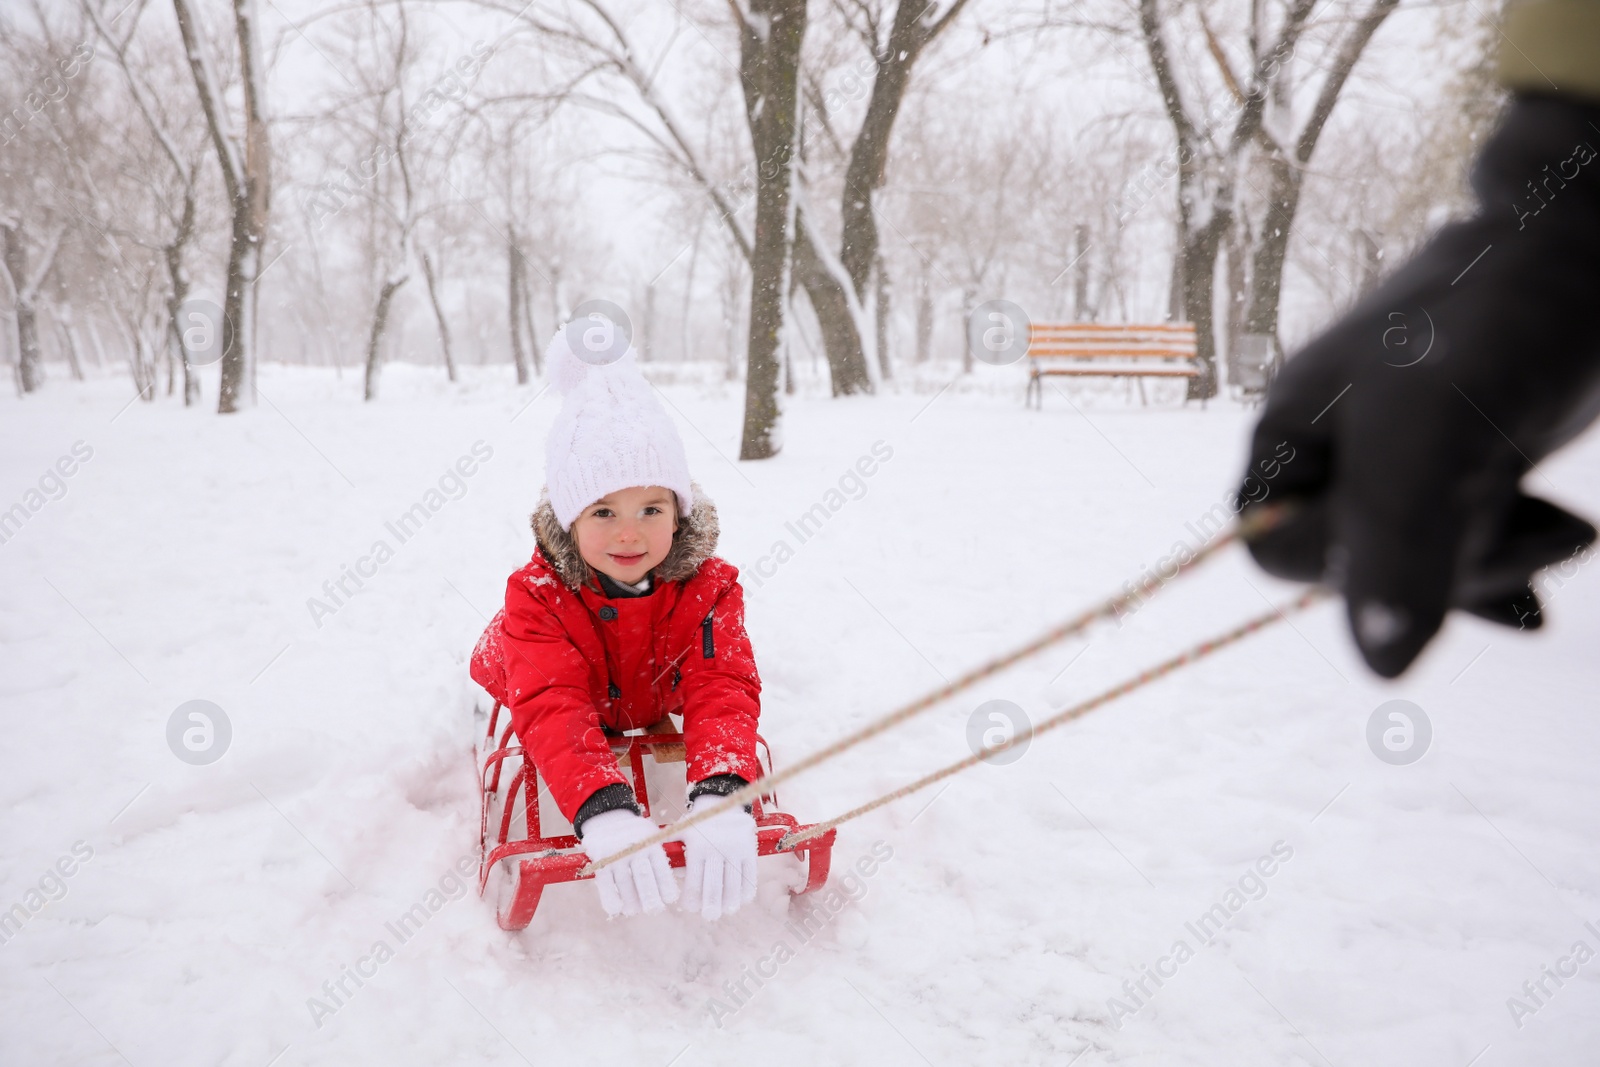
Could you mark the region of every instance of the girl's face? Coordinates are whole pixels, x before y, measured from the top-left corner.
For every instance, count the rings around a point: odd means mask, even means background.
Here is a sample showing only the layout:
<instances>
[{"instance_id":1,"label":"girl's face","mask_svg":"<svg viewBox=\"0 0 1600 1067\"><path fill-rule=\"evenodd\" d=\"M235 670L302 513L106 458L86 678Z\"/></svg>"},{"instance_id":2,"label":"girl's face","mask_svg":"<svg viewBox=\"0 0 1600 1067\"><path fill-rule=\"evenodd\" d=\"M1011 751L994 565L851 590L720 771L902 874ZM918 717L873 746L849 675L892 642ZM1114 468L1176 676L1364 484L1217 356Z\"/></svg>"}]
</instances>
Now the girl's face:
<instances>
[{"instance_id":1,"label":"girl's face","mask_svg":"<svg viewBox=\"0 0 1600 1067\"><path fill-rule=\"evenodd\" d=\"M621 582L635 584L664 559L670 549L674 533L678 527L676 497L672 491L658 486L620 489L586 507L573 524L572 533L582 557L591 568Z\"/></svg>"}]
</instances>

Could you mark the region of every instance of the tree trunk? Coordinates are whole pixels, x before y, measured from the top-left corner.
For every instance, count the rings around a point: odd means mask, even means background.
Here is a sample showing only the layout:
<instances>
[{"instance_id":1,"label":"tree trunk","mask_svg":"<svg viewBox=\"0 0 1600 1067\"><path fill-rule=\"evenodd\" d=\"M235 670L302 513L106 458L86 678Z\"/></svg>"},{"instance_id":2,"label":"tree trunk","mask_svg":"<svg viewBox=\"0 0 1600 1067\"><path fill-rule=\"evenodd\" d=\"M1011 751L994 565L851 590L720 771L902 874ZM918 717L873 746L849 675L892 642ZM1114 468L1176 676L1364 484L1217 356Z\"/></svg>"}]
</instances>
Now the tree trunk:
<instances>
[{"instance_id":1,"label":"tree trunk","mask_svg":"<svg viewBox=\"0 0 1600 1067\"><path fill-rule=\"evenodd\" d=\"M163 347L167 377L166 395L170 397L174 394L177 359L171 342L170 329L163 332L167 343Z\"/></svg>"},{"instance_id":2,"label":"tree trunk","mask_svg":"<svg viewBox=\"0 0 1600 1067\"><path fill-rule=\"evenodd\" d=\"M1231 368L1237 340L1244 333L1249 331L1247 320L1251 282L1249 274L1251 235L1248 230L1248 218L1242 216L1235 219L1235 224L1230 226L1224 243L1226 259L1226 312L1223 330L1223 347L1224 363Z\"/></svg>"},{"instance_id":3,"label":"tree trunk","mask_svg":"<svg viewBox=\"0 0 1600 1067\"><path fill-rule=\"evenodd\" d=\"M87 324L87 328L91 344L91 348L95 356L95 364L98 369L103 369L107 362L104 345L95 322L92 318Z\"/></svg>"},{"instance_id":4,"label":"tree trunk","mask_svg":"<svg viewBox=\"0 0 1600 1067\"><path fill-rule=\"evenodd\" d=\"M1081 223L1074 226L1075 253L1073 290L1074 320L1080 322L1091 321L1094 317L1090 310L1088 295L1089 288L1088 235L1088 227Z\"/></svg>"},{"instance_id":5,"label":"tree trunk","mask_svg":"<svg viewBox=\"0 0 1600 1067\"><path fill-rule=\"evenodd\" d=\"M4 339L4 362L12 368L12 377L19 397L24 395L21 384L15 337L15 317L8 314L5 318Z\"/></svg>"},{"instance_id":6,"label":"tree trunk","mask_svg":"<svg viewBox=\"0 0 1600 1067\"><path fill-rule=\"evenodd\" d=\"M1382 264L1382 246L1374 232L1362 229L1356 232L1362 248L1362 270L1359 295L1364 295L1374 287L1381 276Z\"/></svg>"},{"instance_id":7,"label":"tree trunk","mask_svg":"<svg viewBox=\"0 0 1600 1067\"><path fill-rule=\"evenodd\" d=\"M873 385L867 366L857 320L851 308L851 296L842 279L829 270L813 242L804 213L797 213L794 242L793 267L799 281L806 291L820 326L824 349L829 365L833 397L873 392Z\"/></svg>"},{"instance_id":8,"label":"tree trunk","mask_svg":"<svg viewBox=\"0 0 1600 1067\"><path fill-rule=\"evenodd\" d=\"M921 0L900 0L896 8L886 47L876 56L876 71L863 123L852 146L841 199L841 245L840 260L851 281L858 301L865 305L872 269L879 261L879 236L873 209L874 194L884 184L890 137L910 80L911 71L924 48L944 30L965 5L966 0L958 0L933 23L924 20L933 5Z\"/></svg>"},{"instance_id":9,"label":"tree trunk","mask_svg":"<svg viewBox=\"0 0 1600 1067\"><path fill-rule=\"evenodd\" d=\"M0 220L0 233L4 240L3 254L5 267L11 278L14 292L16 328L19 346L18 367L20 385L24 393L33 393L43 385L44 377L37 325L37 314L31 294L32 288L28 274L26 240L22 222L18 219Z\"/></svg>"},{"instance_id":10,"label":"tree trunk","mask_svg":"<svg viewBox=\"0 0 1600 1067\"><path fill-rule=\"evenodd\" d=\"M792 251L796 242L796 207L793 197L793 157L796 144L799 58L806 25L806 0L750 0L750 19L741 28L741 79L757 166L755 234L751 252L752 296L749 328L747 388L740 459L768 459L781 449L778 396L779 354ZM760 19L761 29L751 24Z\"/></svg>"},{"instance_id":11,"label":"tree trunk","mask_svg":"<svg viewBox=\"0 0 1600 1067\"><path fill-rule=\"evenodd\" d=\"M893 37L902 32L902 25L918 18L912 13L925 7L921 0L906 0L898 4L889 53L880 57L866 116L851 151L841 198L841 261L861 302L865 302L871 271L879 252L879 236L873 211L873 194L884 182L889 138L907 83L916 48L907 53L902 44L898 52Z\"/></svg>"},{"instance_id":12,"label":"tree trunk","mask_svg":"<svg viewBox=\"0 0 1600 1067\"><path fill-rule=\"evenodd\" d=\"M152 401L155 395L154 364L153 357L147 361L148 345L139 328L139 324L130 317L122 317L121 323L127 335L130 369L137 396L144 401Z\"/></svg>"},{"instance_id":13,"label":"tree trunk","mask_svg":"<svg viewBox=\"0 0 1600 1067\"><path fill-rule=\"evenodd\" d=\"M253 381L249 343L254 328L254 291L269 220L271 151L265 115L264 69L259 50L259 29L256 0L233 0L234 28L239 50L245 124L243 144L237 143L231 134L223 90L216 80L188 0L174 0L175 12L208 130L221 168L232 215L231 239L227 267L218 412L237 412L244 388Z\"/></svg>"},{"instance_id":14,"label":"tree trunk","mask_svg":"<svg viewBox=\"0 0 1600 1067\"><path fill-rule=\"evenodd\" d=\"M243 139L243 181L246 223L250 248L242 258L241 325L248 347L241 351L235 363L241 386L248 385L251 403L255 403L258 354L256 348L259 299L258 281L269 234L271 149L266 114L265 80L266 68L260 51L262 29L257 0L233 0L235 30L238 43L244 124ZM225 354L221 373L226 381L229 370Z\"/></svg>"},{"instance_id":15,"label":"tree trunk","mask_svg":"<svg viewBox=\"0 0 1600 1067\"><path fill-rule=\"evenodd\" d=\"M925 266L919 280L916 325L915 352L914 360L918 365L926 363L930 357L934 310L929 273Z\"/></svg>"},{"instance_id":16,"label":"tree trunk","mask_svg":"<svg viewBox=\"0 0 1600 1067\"><path fill-rule=\"evenodd\" d=\"M249 298L259 266L256 246L251 233L250 211L247 203L242 199L235 202L231 242L226 270L226 292L223 309L221 375L218 413L233 413L239 409L248 378L248 340L253 333L252 307Z\"/></svg>"},{"instance_id":17,"label":"tree trunk","mask_svg":"<svg viewBox=\"0 0 1600 1067\"><path fill-rule=\"evenodd\" d=\"M730 382L737 381L740 364L738 344L740 309L741 272L736 262L729 262L721 287L725 353L725 365L724 380Z\"/></svg>"},{"instance_id":18,"label":"tree trunk","mask_svg":"<svg viewBox=\"0 0 1600 1067\"><path fill-rule=\"evenodd\" d=\"M181 366L183 373L183 394L185 407L196 405L200 399L200 388L199 379L187 358L187 352L183 344L179 322L182 304L187 297L187 283L176 282L167 302L168 319L167 344L172 356Z\"/></svg>"},{"instance_id":19,"label":"tree trunk","mask_svg":"<svg viewBox=\"0 0 1600 1067\"><path fill-rule=\"evenodd\" d=\"M138 379L140 383L139 398L146 403L155 401L157 380L156 346L140 332L137 349L141 356L141 373Z\"/></svg>"},{"instance_id":20,"label":"tree trunk","mask_svg":"<svg viewBox=\"0 0 1600 1067\"><path fill-rule=\"evenodd\" d=\"M184 403L186 407L198 404L200 397L199 379L187 357L187 352L182 340L181 307L188 297L189 281L183 263L183 252L194 232L198 198L191 173L191 179L185 189L184 209L177 229L171 241L162 248L168 272L170 289L167 305L168 317L167 349L182 366L184 383Z\"/></svg>"},{"instance_id":21,"label":"tree trunk","mask_svg":"<svg viewBox=\"0 0 1600 1067\"><path fill-rule=\"evenodd\" d=\"M1297 210L1301 187L1300 172L1279 154L1275 153L1267 160L1269 172L1268 205L1252 259L1250 300L1244 319L1244 332L1277 336L1282 277L1293 220Z\"/></svg>"},{"instance_id":22,"label":"tree trunk","mask_svg":"<svg viewBox=\"0 0 1600 1067\"><path fill-rule=\"evenodd\" d=\"M962 374L970 374L974 368L974 362L971 344L966 340L970 336L970 323L977 304L977 287L969 284L963 288L962 319Z\"/></svg>"},{"instance_id":23,"label":"tree trunk","mask_svg":"<svg viewBox=\"0 0 1600 1067\"><path fill-rule=\"evenodd\" d=\"M821 330L834 396L873 392L873 381L865 358L859 306L848 272L837 260L830 264L815 233L808 227L807 212L796 200L786 269L806 291ZM778 174L779 157L763 150L754 130L768 117L756 107L762 98L763 58L769 50L769 36L744 22L741 29L741 78L746 114L755 149L758 216L761 190ZM753 266L754 250L731 220L733 215L714 188L708 188L737 244ZM787 174L797 145L800 141L797 109L780 162ZM770 1L751 10L753 15L765 21L775 5ZM780 303L788 299L785 288L776 298ZM752 310L751 330L757 329ZM747 393L752 386L747 376ZM797 0L783 6L796 6Z\"/></svg>"},{"instance_id":24,"label":"tree trunk","mask_svg":"<svg viewBox=\"0 0 1600 1067\"><path fill-rule=\"evenodd\" d=\"M886 268L880 253L874 273L876 346L881 378L886 381L892 379L892 371L888 350L888 323L890 312L890 294Z\"/></svg>"},{"instance_id":25,"label":"tree trunk","mask_svg":"<svg viewBox=\"0 0 1600 1067\"><path fill-rule=\"evenodd\" d=\"M864 352L861 328L851 311L866 308L875 267L881 265L880 240L874 209L874 196L885 180L890 138L915 65L924 48L948 26L968 1L958 0L933 22L924 20L932 6L920 0L898 2L886 45L879 52L874 41L876 69L865 115L850 150L841 197L841 242L839 263L854 298L855 309L840 290L842 283L802 238L795 263L818 318L833 381L833 396L873 391L874 385ZM888 359L880 344L877 357L882 377L889 378ZM875 341L886 336L883 325L874 326Z\"/></svg>"},{"instance_id":26,"label":"tree trunk","mask_svg":"<svg viewBox=\"0 0 1600 1067\"><path fill-rule=\"evenodd\" d=\"M448 323L438 297L436 277L428 253L424 252L420 256L424 271L424 275L432 308L435 314L439 332L442 351L448 379L452 383L457 381L457 372L452 352L451 339Z\"/></svg>"},{"instance_id":27,"label":"tree trunk","mask_svg":"<svg viewBox=\"0 0 1600 1067\"><path fill-rule=\"evenodd\" d=\"M1356 22L1340 46L1303 130L1295 141L1291 159L1275 141L1267 151L1270 180L1267 214L1252 263L1252 291L1246 331L1277 336L1283 272L1294 219L1297 213L1305 167L1309 163L1343 87L1373 35L1397 6L1400 0L1374 0L1365 15Z\"/></svg>"},{"instance_id":28,"label":"tree trunk","mask_svg":"<svg viewBox=\"0 0 1600 1067\"><path fill-rule=\"evenodd\" d=\"M521 305L523 322L532 360L534 375L543 376L543 350L538 333L535 328L532 309L533 305L533 292L530 275L527 268L525 255L522 260L523 268L520 272L522 284L522 296Z\"/></svg>"},{"instance_id":29,"label":"tree trunk","mask_svg":"<svg viewBox=\"0 0 1600 1067\"><path fill-rule=\"evenodd\" d=\"M71 312L69 307L60 325L66 355L68 360L70 372L74 380L81 382L85 380L80 359L79 346L75 328L71 320Z\"/></svg>"},{"instance_id":30,"label":"tree trunk","mask_svg":"<svg viewBox=\"0 0 1600 1067\"><path fill-rule=\"evenodd\" d=\"M1196 354L1202 373L1189 379L1185 399L1207 399L1216 395L1218 388L1217 351L1215 334L1214 293L1216 265L1223 234L1231 221L1231 212L1215 208L1208 225L1193 231L1183 247L1183 305L1186 320L1194 326L1196 341Z\"/></svg>"},{"instance_id":31,"label":"tree trunk","mask_svg":"<svg viewBox=\"0 0 1600 1067\"><path fill-rule=\"evenodd\" d=\"M408 280L407 276L387 279L382 285L374 315L367 349L364 394L364 401L374 401L377 396L378 380L381 367L381 341L386 328L393 294Z\"/></svg>"},{"instance_id":32,"label":"tree trunk","mask_svg":"<svg viewBox=\"0 0 1600 1067\"><path fill-rule=\"evenodd\" d=\"M135 330L132 335L133 341L130 354L130 372L136 388L136 395L143 399L149 400L154 387L147 380L146 364L144 358L144 343Z\"/></svg>"},{"instance_id":33,"label":"tree trunk","mask_svg":"<svg viewBox=\"0 0 1600 1067\"><path fill-rule=\"evenodd\" d=\"M1194 325L1201 375L1188 379L1186 399L1205 399L1216 395L1218 381L1213 307L1216 260L1221 241L1232 222L1234 192L1239 155L1260 133L1266 104L1317 0L1291 0L1280 38L1263 54L1253 53L1249 82L1242 85L1226 65L1224 55L1202 20L1209 44L1240 109L1221 149L1211 148L1211 132L1186 111L1164 34L1168 17L1158 0L1139 0L1139 28L1177 141L1178 262L1174 264L1173 302L1180 296L1186 319ZM1262 84L1261 74L1272 69L1268 84Z\"/></svg>"},{"instance_id":34,"label":"tree trunk","mask_svg":"<svg viewBox=\"0 0 1600 1067\"><path fill-rule=\"evenodd\" d=\"M182 184L182 211L176 222L172 239L162 248L171 288L167 300L168 325L165 347L168 369L168 395L172 394L174 369L179 364L183 370L185 407L199 401L199 383L188 360L179 319L189 286L182 260L183 252L194 234L198 194L196 188L199 160L189 158L182 152L151 98L150 88L141 75L137 77L126 53L133 31L130 27L129 37L121 40L115 37L93 4L85 4L84 9L100 36L110 48L127 85L130 97L171 164L173 173ZM90 328L98 358L99 340L91 322ZM180 10L180 17L187 18L186 12Z\"/></svg>"},{"instance_id":35,"label":"tree trunk","mask_svg":"<svg viewBox=\"0 0 1600 1067\"><path fill-rule=\"evenodd\" d=\"M518 385L525 385L529 382L528 361L523 345L521 301L526 298L522 278L522 254L516 243L516 235L513 229L508 242L508 293L510 340Z\"/></svg>"},{"instance_id":36,"label":"tree trunk","mask_svg":"<svg viewBox=\"0 0 1600 1067\"><path fill-rule=\"evenodd\" d=\"M1166 322L1179 322L1183 316L1183 292L1184 288L1183 271L1184 262L1182 252L1183 238L1181 227L1177 239L1177 249L1173 257L1173 264L1169 279L1169 288L1166 312Z\"/></svg>"}]
</instances>

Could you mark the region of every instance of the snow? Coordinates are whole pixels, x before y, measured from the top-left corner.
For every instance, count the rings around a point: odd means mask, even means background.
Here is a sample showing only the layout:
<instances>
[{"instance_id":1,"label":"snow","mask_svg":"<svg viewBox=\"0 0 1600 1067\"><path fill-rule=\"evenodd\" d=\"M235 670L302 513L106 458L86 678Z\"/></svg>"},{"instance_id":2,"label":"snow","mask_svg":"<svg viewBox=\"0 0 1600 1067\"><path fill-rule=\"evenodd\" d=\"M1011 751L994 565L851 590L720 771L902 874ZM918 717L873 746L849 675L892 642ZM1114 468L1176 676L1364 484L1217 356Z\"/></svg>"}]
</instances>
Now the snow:
<instances>
[{"instance_id":1,"label":"snow","mask_svg":"<svg viewBox=\"0 0 1600 1067\"><path fill-rule=\"evenodd\" d=\"M764 860L759 901L715 926L681 913L607 923L589 885L551 888L528 932L504 934L469 883L477 830L469 655L511 572L526 560L545 431L558 400L509 386L510 368L465 368L458 386L433 369L389 365L383 401L361 404L358 376L261 364L262 404L237 415L134 401L123 379L54 380L40 396L0 398L0 507L29 513L0 548L0 674L8 729L0 779L5 858L0 907L40 905L0 945L0 1063L215 1065L604 1063L1507 1064L1579 1063L1600 1032L1600 966L1573 954L1600 926L1600 719L1594 712L1600 591L1588 566L1554 582L1551 624L1537 638L1458 618L1402 683L1380 684L1355 659L1337 607L1327 603L1035 741L1015 764L981 767L840 829L831 898L786 904L784 861ZM1035 634L1156 565L1233 483L1252 414L1233 405L1126 407L1114 389L1024 413L1017 368L977 368L974 388L899 377L877 398L786 397L786 451L774 461L736 464L742 384L665 383L698 480L720 507L724 555L746 572L748 625L765 683L763 729L781 765ZM1123 622L1016 668L781 790L786 807L806 820L827 817L967 753L968 715L986 700L1010 699L1036 720L1290 595L1233 553L1168 589ZM1409 767L1380 762L1364 741L1372 710L1397 697L1425 708L1435 732L1430 752ZM173 710L194 699L215 701L231 724L231 747L208 766L181 762L166 741ZM1553 498L1600 514L1600 442L1592 433L1541 467ZM402 540L388 528L421 501L431 516ZM306 607L343 578L348 593L331 616ZM829 516L802 540L786 527L821 502ZM347 577L381 540L392 552L357 584ZM1514 1019L1507 1000L1544 981L1538 1004Z\"/></svg>"}]
</instances>

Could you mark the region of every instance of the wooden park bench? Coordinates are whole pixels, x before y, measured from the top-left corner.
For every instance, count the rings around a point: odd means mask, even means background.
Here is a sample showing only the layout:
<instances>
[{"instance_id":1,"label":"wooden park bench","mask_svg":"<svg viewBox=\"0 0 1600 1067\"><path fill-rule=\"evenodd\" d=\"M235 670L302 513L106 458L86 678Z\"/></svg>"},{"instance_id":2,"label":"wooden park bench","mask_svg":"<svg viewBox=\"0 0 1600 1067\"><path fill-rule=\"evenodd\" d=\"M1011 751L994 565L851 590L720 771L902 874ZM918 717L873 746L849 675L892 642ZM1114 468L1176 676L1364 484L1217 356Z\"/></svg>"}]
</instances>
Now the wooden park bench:
<instances>
[{"instance_id":1,"label":"wooden park bench","mask_svg":"<svg viewBox=\"0 0 1600 1067\"><path fill-rule=\"evenodd\" d=\"M1028 356L1030 373L1025 404L1042 406L1043 379L1048 376L1081 376L1130 377L1139 379L1141 401L1147 403L1142 382L1143 377L1194 378L1205 373L1196 355L1195 329L1192 323L1152 324L1148 325L1083 323L1047 324L1033 323L1030 328Z\"/></svg>"}]
</instances>

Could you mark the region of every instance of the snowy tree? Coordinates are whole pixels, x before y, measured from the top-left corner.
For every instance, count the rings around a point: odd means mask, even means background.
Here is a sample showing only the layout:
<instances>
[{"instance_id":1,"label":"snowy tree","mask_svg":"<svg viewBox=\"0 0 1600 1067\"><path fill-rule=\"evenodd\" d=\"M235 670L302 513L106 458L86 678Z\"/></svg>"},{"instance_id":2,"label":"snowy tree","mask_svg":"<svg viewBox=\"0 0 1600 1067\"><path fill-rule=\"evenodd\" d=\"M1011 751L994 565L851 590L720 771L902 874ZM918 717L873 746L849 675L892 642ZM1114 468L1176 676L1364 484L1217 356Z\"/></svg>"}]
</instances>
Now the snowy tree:
<instances>
[{"instance_id":1,"label":"snowy tree","mask_svg":"<svg viewBox=\"0 0 1600 1067\"><path fill-rule=\"evenodd\" d=\"M797 142L799 57L806 27L806 0L751 0L748 10L741 10L740 73L756 161L756 218L750 257L751 290L745 412L740 457L746 459L768 458L780 451L778 393L778 352L783 328L792 250L795 242L794 154Z\"/></svg>"},{"instance_id":2,"label":"snowy tree","mask_svg":"<svg viewBox=\"0 0 1600 1067\"><path fill-rule=\"evenodd\" d=\"M836 0L832 6L872 58L873 74L865 112L849 147L840 196L840 248L837 258L823 250L816 220L802 215L796 266L819 319L833 374L834 395L872 390L873 382L865 339L882 335L874 322L886 296L875 201L886 179L891 138L918 60L966 6L967 0L943 4L917 0L894 3L892 16L878 0ZM889 369L884 352L876 353L880 372ZM820 121L827 122L827 100L823 97Z\"/></svg>"},{"instance_id":3,"label":"snowy tree","mask_svg":"<svg viewBox=\"0 0 1600 1067\"><path fill-rule=\"evenodd\" d=\"M1250 63L1242 78L1235 81L1228 103L1209 102L1197 87L1187 87L1170 38L1176 31L1183 5L1157 0L1139 0L1139 28L1169 121L1176 136L1177 206L1177 255L1174 262L1172 310L1195 325L1198 356L1206 372L1190 381L1188 397L1203 399L1217 394L1218 382L1213 304L1215 268L1222 242L1234 220L1240 161L1260 132L1272 87L1282 77L1317 0L1290 0L1271 27L1264 16L1251 22ZM1204 24L1204 8L1194 7L1196 19ZM1204 39L1214 40L1208 26L1202 25Z\"/></svg>"},{"instance_id":4,"label":"snowy tree","mask_svg":"<svg viewBox=\"0 0 1600 1067\"><path fill-rule=\"evenodd\" d=\"M1293 94L1285 90L1269 98L1268 113L1257 134L1268 177L1268 186L1261 194L1264 204L1257 240L1250 254L1250 288L1241 331L1277 337L1284 264L1304 185L1304 176L1347 81L1374 34L1399 4L1399 0L1374 0L1355 17L1326 51L1331 54L1307 115L1297 128L1294 124ZM1228 71L1228 61L1220 45L1215 46L1219 67ZM1237 86L1239 78L1229 71L1229 86Z\"/></svg>"},{"instance_id":5,"label":"snowy tree","mask_svg":"<svg viewBox=\"0 0 1600 1067\"><path fill-rule=\"evenodd\" d=\"M260 26L256 0L232 0L233 28L237 43L243 106L243 136L236 135L224 95L225 85L218 77L191 0L172 0L201 107L222 174L232 218L222 324L222 372L218 410L225 414L238 411L245 391L254 389L253 341L257 283L269 221L272 159L266 107L265 70L260 48Z\"/></svg>"},{"instance_id":6,"label":"snowy tree","mask_svg":"<svg viewBox=\"0 0 1600 1067\"><path fill-rule=\"evenodd\" d=\"M66 229L63 224L56 224L45 238L42 251L30 261L25 223L19 216L0 217L0 238L4 240L1 259L13 297L18 344L19 387L23 393L36 391L44 382L38 332L36 302L41 284L49 274Z\"/></svg>"},{"instance_id":7,"label":"snowy tree","mask_svg":"<svg viewBox=\"0 0 1600 1067\"><path fill-rule=\"evenodd\" d=\"M123 79L129 97L160 153L159 165L145 172L156 210L167 227L159 246L170 284L166 300L168 327L166 340L168 365L182 367L184 404L193 405L200 400L200 385L182 339L181 311L192 285L185 257L199 232L200 189L199 184L201 142L194 125L174 121L169 101L162 100L162 84L172 84L154 58L134 54L134 42L149 0L140 0L132 7L106 13L100 0L82 0L84 11Z\"/></svg>"}]
</instances>

